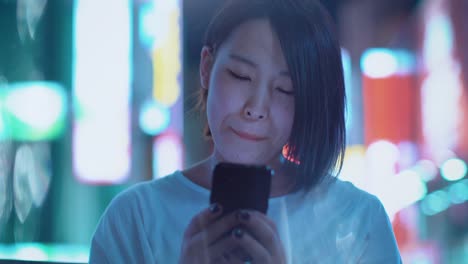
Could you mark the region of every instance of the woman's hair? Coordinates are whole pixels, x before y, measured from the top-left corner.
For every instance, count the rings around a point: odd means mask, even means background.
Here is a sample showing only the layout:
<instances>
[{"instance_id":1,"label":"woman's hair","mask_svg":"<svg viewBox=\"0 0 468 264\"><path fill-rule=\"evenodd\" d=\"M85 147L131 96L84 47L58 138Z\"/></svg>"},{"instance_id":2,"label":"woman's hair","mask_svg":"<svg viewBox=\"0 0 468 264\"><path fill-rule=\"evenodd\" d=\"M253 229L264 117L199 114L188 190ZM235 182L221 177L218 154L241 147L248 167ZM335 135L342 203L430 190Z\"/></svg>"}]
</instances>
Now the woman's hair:
<instances>
[{"instance_id":1,"label":"woman's hair","mask_svg":"<svg viewBox=\"0 0 468 264\"><path fill-rule=\"evenodd\" d=\"M342 167L346 141L345 124L345 89L340 46L334 28L333 22L327 11L318 1L310 0L228 0L215 15L209 25L205 36L204 45L212 49L214 56L219 48L237 26L250 20L257 19L267 19L278 36L289 70L295 92L295 113L292 131L288 143L288 160L295 160L298 178L298 188L309 189L325 178L329 176L338 174ZM208 89L201 89L201 107L205 110ZM209 127L204 133L210 137Z\"/></svg>"}]
</instances>

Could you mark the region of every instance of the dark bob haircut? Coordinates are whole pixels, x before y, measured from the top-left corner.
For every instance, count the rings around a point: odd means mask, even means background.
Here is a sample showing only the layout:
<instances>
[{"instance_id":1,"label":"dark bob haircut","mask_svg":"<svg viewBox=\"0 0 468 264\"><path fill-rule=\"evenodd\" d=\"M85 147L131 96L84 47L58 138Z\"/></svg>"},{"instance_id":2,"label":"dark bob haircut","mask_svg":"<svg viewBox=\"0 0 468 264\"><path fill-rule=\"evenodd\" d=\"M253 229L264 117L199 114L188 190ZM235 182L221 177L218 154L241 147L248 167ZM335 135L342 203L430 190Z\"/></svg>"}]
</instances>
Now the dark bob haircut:
<instances>
[{"instance_id":1,"label":"dark bob haircut","mask_svg":"<svg viewBox=\"0 0 468 264\"><path fill-rule=\"evenodd\" d=\"M245 22L255 19L267 19L278 36L289 70L295 91L295 113L292 131L288 143L288 157L296 161L294 166L298 177L297 187L306 190L310 189L325 178L331 179L338 174L342 167L346 142L345 121L345 89L340 45L336 35L333 22L327 11L318 1L310 0L228 0L214 16L206 32L204 45L212 49L214 56L222 44L236 27ZM203 108L206 103L207 89L202 89L201 102ZM210 135L208 127L206 135Z\"/></svg>"}]
</instances>

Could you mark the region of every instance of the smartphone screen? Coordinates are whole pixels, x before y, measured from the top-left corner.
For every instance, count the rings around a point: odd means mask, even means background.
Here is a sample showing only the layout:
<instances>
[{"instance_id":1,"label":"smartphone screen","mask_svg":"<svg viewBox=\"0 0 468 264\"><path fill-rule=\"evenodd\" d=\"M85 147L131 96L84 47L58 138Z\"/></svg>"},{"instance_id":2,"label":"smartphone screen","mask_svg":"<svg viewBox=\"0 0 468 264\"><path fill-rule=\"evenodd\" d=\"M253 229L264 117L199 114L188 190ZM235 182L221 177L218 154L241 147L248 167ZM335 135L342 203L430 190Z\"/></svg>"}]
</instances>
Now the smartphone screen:
<instances>
[{"instance_id":1,"label":"smartphone screen","mask_svg":"<svg viewBox=\"0 0 468 264\"><path fill-rule=\"evenodd\" d=\"M247 209L256 210L266 214L268 209L268 201L270 194L272 171L267 166L249 165L230 163L218 163L213 172L212 183L212 187L210 197L210 203L220 203L223 207L223 215L239 209Z\"/></svg>"}]
</instances>

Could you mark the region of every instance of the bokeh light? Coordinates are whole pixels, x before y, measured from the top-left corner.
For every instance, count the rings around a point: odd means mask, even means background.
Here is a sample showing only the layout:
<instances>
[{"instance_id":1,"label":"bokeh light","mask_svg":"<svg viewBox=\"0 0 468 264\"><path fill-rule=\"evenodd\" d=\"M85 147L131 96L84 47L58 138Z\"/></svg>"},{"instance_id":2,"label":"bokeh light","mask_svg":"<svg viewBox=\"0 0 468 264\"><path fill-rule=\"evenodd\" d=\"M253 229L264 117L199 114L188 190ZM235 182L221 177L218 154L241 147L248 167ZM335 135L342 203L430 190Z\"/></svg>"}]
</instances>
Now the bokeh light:
<instances>
[{"instance_id":1,"label":"bokeh light","mask_svg":"<svg viewBox=\"0 0 468 264\"><path fill-rule=\"evenodd\" d=\"M152 26L159 29L156 30L155 43L152 50L153 66L153 96L156 101L168 107L176 103L181 96L181 84L180 79L182 66L181 59L181 34L180 16L181 12L176 1L159 0L155 2L157 14L165 14L156 16L157 22ZM164 30L159 26L164 24Z\"/></svg>"},{"instance_id":2,"label":"bokeh light","mask_svg":"<svg viewBox=\"0 0 468 264\"><path fill-rule=\"evenodd\" d=\"M63 87L56 83L48 82L24 82L24 83L9 84L8 91L4 97L4 108L6 112L12 138L19 140L46 140L55 138L61 135L64 131L65 115L67 110L66 97L65 92Z\"/></svg>"},{"instance_id":3,"label":"bokeh light","mask_svg":"<svg viewBox=\"0 0 468 264\"><path fill-rule=\"evenodd\" d=\"M427 215L434 215L439 213L447 209L450 205L450 198L446 191L442 190L438 190L430 194L422 201L421 206L422 212Z\"/></svg>"},{"instance_id":4,"label":"bokeh light","mask_svg":"<svg viewBox=\"0 0 468 264\"><path fill-rule=\"evenodd\" d=\"M448 181L456 181L461 179L464 178L467 173L467 164L462 160L457 158L453 158L448 160L442 164L441 169L441 174L444 179Z\"/></svg>"},{"instance_id":5,"label":"bokeh light","mask_svg":"<svg viewBox=\"0 0 468 264\"><path fill-rule=\"evenodd\" d=\"M423 180L427 182L428 182L435 179L438 174L438 170L437 166L434 162L430 160L424 159L425 160L420 160L413 165L413 170L417 171L420 175Z\"/></svg>"},{"instance_id":6,"label":"bokeh light","mask_svg":"<svg viewBox=\"0 0 468 264\"><path fill-rule=\"evenodd\" d=\"M139 123L140 127L146 134L151 135L157 135L166 129L169 125L171 118L169 109L153 101L149 101L144 104L141 109L139 117Z\"/></svg>"},{"instance_id":7,"label":"bokeh light","mask_svg":"<svg viewBox=\"0 0 468 264\"><path fill-rule=\"evenodd\" d=\"M45 10L45 7L48 1L46 0L33 0L35 1L27 0L17 0L17 23L18 33L21 41L25 42L28 40L34 40L39 22Z\"/></svg>"},{"instance_id":8,"label":"bokeh light","mask_svg":"<svg viewBox=\"0 0 468 264\"><path fill-rule=\"evenodd\" d=\"M18 148L15 157L13 180L13 184L14 206L16 215L21 223L24 223L30 212L33 205L33 199L30 187L31 183L30 179L36 177L36 171L34 165L34 155L30 146L28 145L23 145Z\"/></svg>"},{"instance_id":9,"label":"bokeh light","mask_svg":"<svg viewBox=\"0 0 468 264\"><path fill-rule=\"evenodd\" d=\"M440 69L441 63L444 63L448 55L452 53L454 41L452 26L450 19L445 13L441 12L437 14L432 16L430 20L429 19L425 25L424 41L423 54L428 68L433 69Z\"/></svg>"},{"instance_id":10,"label":"bokeh light","mask_svg":"<svg viewBox=\"0 0 468 264\"><path fill-rule=\"evenodd\" d=\"M10 175L14 155L13 150L13 146L12 142L8 141L0 141L0 240L2 236L2 231L10 216L13 207L12 190L11 183L12 179Z\"/></svg>"},{"instance_id":11,"label":"bokeh light","mask_svg":"<svg viewBox=\"0 0 468 264\"><path fill-rule=\"evenodd\" d=\"M120 183L128 178L130 170L131 140L130 136L131 124L130 120L133 76L133 17L132 0L114 1L115 2L101 1L74 1L73 18L74 55L72 63L73 75L73 84L72 95L75 113L73 123L72 154L74 174L80 181L93 184L103 184Z\"/></svg>"},{"instance_id":12,"label":"bokeh light","mask_svg":"<svg viewBox=\"0 0 468 264\"><path fill-rule=\"evenodd\" d=\"M166 133L155 138L153 145L153 151L154 155L153 160L153 178L159 178L172 173L177 170L182 168L182 155L183 151L181 139L175 134L170 132L166 132Z\"/></svg>"},{"instance_id":13,"label":"bokeh light","mask_svg":"<svg viewBox=\"0 0 468 264\"><path fill-rule=\"evenodd\" d=\"M364 145L355 145L353 146L348 146L345 153L343 165L341 173L339 177L342 180L349 181L361 188L366 188L365 185L366 184L365 177L366 165L365 154L366 150Z\"/></svg>"},{"instance_id":14,"label":"bokeh light","mask_svg":"<svg viewBox=\"0 0 468 264\"><path fill-rule=\"evenodd\" d=\"M461 204L467 201L468 201L468 180L462 180L464 181L457 182L450 186L448 190L450 197L451 202L455 204Z\"/></svg>"},{"instance_id":15,"label":"bokeh light","mask_svg":"<svg viewBox=\"0 0 468 264\"><path fill-rule=\"evenodd\" d=\"M396 73L398 69L398 62L395 54L391 50L378 48L380 49L370 49L365 52L362 57L361 62L361 67L364 74L372 78L384 78L392 75Z\"/></svg>"},{"instance_id":16,"label":"bokeh light","mask_svg":"<svg viewBox=\"0 0 468 264\"><path fill-rule=\"evenodd\" d=\"M399 173L394 177L399 177L401 181L401 184L398 189L399 195L399 199L394 199L399 201L401 206L400 210L422 199L426 196L427 192L427 187L420 174L416 171L409 169Z\"/></svg>"}]
</instances>

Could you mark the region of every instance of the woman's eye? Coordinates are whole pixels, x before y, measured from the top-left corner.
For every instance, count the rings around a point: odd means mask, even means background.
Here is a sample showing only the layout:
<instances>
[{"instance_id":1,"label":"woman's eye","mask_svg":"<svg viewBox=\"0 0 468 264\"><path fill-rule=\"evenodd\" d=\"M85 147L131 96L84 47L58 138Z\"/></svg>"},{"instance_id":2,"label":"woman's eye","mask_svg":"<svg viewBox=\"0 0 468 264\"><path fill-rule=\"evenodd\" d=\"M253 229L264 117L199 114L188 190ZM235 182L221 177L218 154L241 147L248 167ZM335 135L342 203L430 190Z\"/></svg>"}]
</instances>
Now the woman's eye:
<instances>
[{"instance_id":1,"label":"woman's eye","mask_svg":"<svg viewBox=\"0 0 468 264\"><path fill-rule=\"evenodd\" d=\"M245 81L251 81L251 78L247 76L243 76L238 74L231 70L228 70L228 71L232 77L233 77L240 80Z\"/></svg>"},{"instance_id":2,"label":"woman's eye","mask_svg":"<svg viewBox=\"0 0 468 264\"><path fill-rule=\"evenodd\" d=\"M282 93L288 95L294 95L294 91L286 90L280 87L278 87L277 90Z\"/></svg>"}]
</instances>

